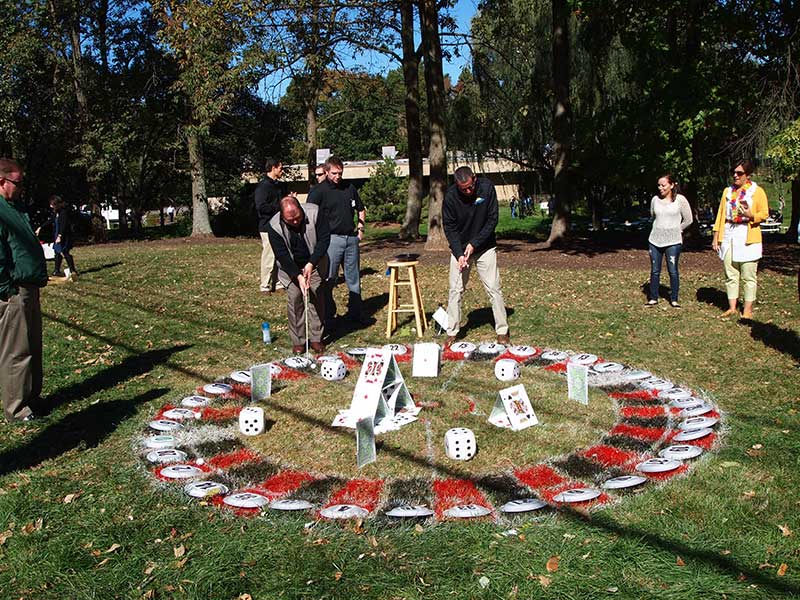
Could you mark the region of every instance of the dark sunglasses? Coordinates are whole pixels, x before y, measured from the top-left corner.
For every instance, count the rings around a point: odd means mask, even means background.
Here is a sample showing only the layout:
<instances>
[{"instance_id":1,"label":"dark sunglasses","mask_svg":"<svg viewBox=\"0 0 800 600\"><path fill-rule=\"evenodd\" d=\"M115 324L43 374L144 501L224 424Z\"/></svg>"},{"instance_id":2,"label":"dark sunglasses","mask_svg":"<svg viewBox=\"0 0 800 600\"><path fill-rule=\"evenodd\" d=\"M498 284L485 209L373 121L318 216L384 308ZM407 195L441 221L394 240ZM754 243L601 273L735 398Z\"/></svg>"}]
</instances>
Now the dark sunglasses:
<instances>
[{"instance_id":1,"label":"dark sunglasses","mask_svg":"<svg viewBox=\"0 0 800 600\"><path fill-rule=\"evenodd\" d=\"M5 181L9 181L10 182L16 186L20 186L22 184L22 180L16 180L6 177L2 177Z\"/></svg>"},{"instance_id":2,"label":"dark sunglasses","mask_svg":"<svg viewBox=\"0 0 800 600\"><path fill-rule=\"evenodd\" d=\"M732 170L731 173L732 175L741 176L746 174L746 172L741 170Z\"/></svg>"},{"instance_id":3,"label":"dark sunglasses","mask_svg":"<svg viewBox=\"0 0 800 600\"><path fill-rule=\"evenodd\" d=\"M323 172L319 172L321 173L315 173L315 175L316 177L320 177L325 176L325 173Z\"/></svg>"}]
</instances>

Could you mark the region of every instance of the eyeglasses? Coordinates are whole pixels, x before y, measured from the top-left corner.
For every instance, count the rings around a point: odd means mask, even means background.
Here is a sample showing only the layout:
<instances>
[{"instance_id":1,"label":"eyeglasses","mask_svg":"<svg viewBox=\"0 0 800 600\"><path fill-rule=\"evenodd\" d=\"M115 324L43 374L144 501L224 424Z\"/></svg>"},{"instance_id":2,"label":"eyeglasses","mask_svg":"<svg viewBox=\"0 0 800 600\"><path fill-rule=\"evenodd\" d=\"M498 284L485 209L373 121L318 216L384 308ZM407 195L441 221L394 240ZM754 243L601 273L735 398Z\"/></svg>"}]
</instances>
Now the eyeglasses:
<instances>
[{"instance_id":1,"label":"eyeglasses","mask_svg":"<svg viewBox=\"0 0 800 600\"><path fill-rule=\"evenodd\" d=\"M13 184L18 187L22 184L22 179L16 180L3 176L1 178Z\"/></svg>"},{"instance_id":2,"label":"eyeglasses","mask_svg":"<svg viewBox=\"0 0 800 600\"><path fill-rule=\"evenodd\" d=\"M741 170L735 170L731 171L731 174L737 176L741 176L746 174L746 172Z\"/></svg>"},{"instance_id":3,"label":"eyeglasses","mask_svg":"<svg viewBox=\"0 0 800 600\"><path fill-rule=\"evenodd\" d=\"M317 172L319 173L315 173L316 178L317 177L321 177L325 176L325 173L323 172Z\"/></svg>"}]
</instances>

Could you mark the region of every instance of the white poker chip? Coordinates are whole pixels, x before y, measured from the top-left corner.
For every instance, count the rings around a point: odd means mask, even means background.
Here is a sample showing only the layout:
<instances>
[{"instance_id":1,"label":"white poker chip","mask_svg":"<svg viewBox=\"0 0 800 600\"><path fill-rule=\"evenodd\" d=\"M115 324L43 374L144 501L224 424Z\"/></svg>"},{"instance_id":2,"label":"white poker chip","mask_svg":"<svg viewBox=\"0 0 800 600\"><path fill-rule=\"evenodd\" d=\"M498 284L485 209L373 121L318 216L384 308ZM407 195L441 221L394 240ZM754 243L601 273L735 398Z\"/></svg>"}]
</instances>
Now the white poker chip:
<instances>
[{"instance_id":1,"label":"white poker chip","mask_svg":"<svg viewBox=\"0 0 800 600\"><path fill-rule=\"evenodd\" d=\"M339 519L362 518L368 516L369 512L365 509L358 506L346 504L336 504L323 508L320 512L321 516L330 519Z\"/></svg>"},{"instance_id":2,"label":"white poker chip","mask_svg":"<svg viewBox=\"0 0 800 600\"><path fill-rule=\"evenodd\" d=\"M514 356L521 358L528 358L534 356L538 353L538 349L534 347L525 345L518 345L514 346L510 346L507 351Z\"/></svg>"},{"instance_id":3,"label":"white poker chip","mask_svg":"<svg viewBox=\"0 0 800 600\"><path fill-rule=\"evenodd\" d=\"M209 481L200 481L187 484L184 488L184 493L194 498L205 498L217 495L228 493L228 487L220 483Z\"/></svg>"},{"instance_id":4,"label":"white poker chip","mask_svg":"<svg viewBox=\"0 0 800 600\"><path fill-rule=\"evenodd\" d=\"M705 404L704 400L694 397L689 398L681 399L671 401L670 405L676 408L683 409L693 408Z\"/></svg>"},{"instance_id":5,"label":"white poker chip","mask_svg":"<svg viewBox=\"0 0 800 600\"><path fill-rule=\"evenodd\" d=\"M320 363L322 363L327 361L340 360L340 357L337 355L321 355L323 356L319 356L315 359Z\"/></svg>"},{"instance_id":6,"label":"white poker chip","mask_svg":"<svg viewBox=\"0 0 800 600\"><path fill-rule=\"evenodd\" d=\"M697 457L703 453L702 448L694 445L683 444L679 445L673 445L659 451L659 457L678 460L685 460Z\"/></svg>"},{"instance_id":7,"label":"white poker chip","mask_svg":"<svg viewBox=\"0 0 800 600\"><path fill-rule=\"evenodd\" d=\"M499 510L504 513L520 513L538 510L547 506L547 503L537 498L524 498L510 501L501 506Z\"/></svg>"},{"instance_id":8,"label":"white poker chip","mask_svg":"<svg viewBox=\"0 0 800 600\"><path fill-rule=\"evenodd\" d=\"M361 356L366 355L369 349L365 347L353 347L355 348L351 348L346 351L347 353L353 356Z\"/></svg>"},{"instance_id":9,"label":"white poker chip","mask_svg":"<svg viewBox=\"0 0 800 600\"><path fill-rule=\"evenodd\" d=\"M429 517L434 515L434 511L424 505L402 505L393 508L385 513L388 517L403 518L412 518Z\"/></svg>"},{"instance_id":10,"label":"white poker chip","mask_svg":"<svg viewBox=\"0 0 800 600\"><path fill-rule=\"evenodd\" d=\"M685 420L678 424L678 428L683 431L695 429L709 428L715 425L719 422L719 419L714 417L697 416L685 419Z\"/></svg>"},{"instance_id":11,"label":"white poker chip","mask_svg":"<svg viewBox=\"0 0 800 600\"><path fill-rule=\"evenodd\" d=\"M620 363L615 362L611 362L601 361L603 362L598 362L592 365L591 369L597 373L614 373L622 371L625 369L625 366Z\"/></svg>"},{"instance_id":12,"label":"white poker chip","mask_svg":"<svg viewBox=\"0 0 800 600\"><path fill-rule=\"evenodd\" d=\"M701 416L706 414L714 410L714 408L711 404L705 403L700 404L689 408L685 408L681 411L679 416L684 418Z\"/></svg>"},{"instance_id":13,"label":"white poker chip","mask_svg":"<svg viewBox=\"0 0 800 600\"><path fill-rule=\"evenodd\" d=\"M381 349L389 351L394 355L403 355L409 352L408 347L402 344L385 344Z\"/></svg>"},{"instance_id":14,"label":"white poker chip","mask_svg":"<svg viewBox=\"0 0 800 600\"><path fill-rule=\"evenodd\" d=\"M147 460L153 463L167 463L184 461L188 455L184 452L173 448L165 448L163 449L157 449L150 452L146 455Z\"/></svg>"},{"instance_id":15,"label":"white poker chip","mask_svg":"<svg viewBox=\"0 0 800 600\"><path fill-rule=\"evenodd\" d=\"M185 479L199 476L204 473L201 469L195 466L186 464L175 464L177 465L172 465L162 468L159 472L161 476L170 479Z\"/></svg>"},{"instance_id":16,"label":"white poker chip","mask_svg":"<svg viewBox=\"0 0 800 600\"><path fill-rule=\"evenodd\" d=\"M458 505L444 511L444 516L452 518L471 518L482 517L490 514L491 510L485 506L473 504L468 504L466 505Z\"/></svg>"},{"instance_id":17,"label":"white poker chip","mask_svg":"<svg viewBox=\"0 0 800 600\"><path fill-rule=\"evenodd\" d=\"M470 342L463 341L461 342L457 342L450 345L450 349L454 352L461 353L473 353L476 349L476 345Z\"/></svg>"},{"instance_id":18,"label":"white poker chip","mask_svg":"<svg viewBox=\"0 0 800 600\"><path fill-rule=\"evenodd\" d=\"M181 405L188 408L198 408L207 406L211 401L211 399L207 397L198 395L194 395L183 398L181 401Z\"/></svg>"},{"instance_id":19,"label":"white poker chip","mask_svg":"<svg viewBox=\"0 0 800 600\"><path fill-rule=\"evenodd\" d=\"M176 437L169 435L156 435L145 438L144 443L145 447L151 449L157 449L174 448L176 444Z\"/></svg>"},{"instance_id":20,"label":"white poker chip","mask_svg":"<svg viewBox=\"0 0 800 600\"><path fill-rule=\"evenodd\" d=\"M249 370L237 370L239 371L234 371L230 374L230 378L238 383L247 384L251 384L251 375Z\"/></svg>"},{"instance_id":21,"label":"white poker chip","mask_svg":"<svg viewBox=\"0 0 800 600\"><path fill-rule=\"evenodd\" d=\"M305 369L309 367L313 364L312 360L306 357L300 356L295 356L287 358L283 361L286 366L295 369Z\"/></svg>"},{"instance_id":22,"label":"white poker chip","mask_svg":"<svg viewBox=\"0 0 800 600\"><path fill-rule=\"evenodd\" d=\"M678 400L682 400L690 398L693 394L688 390L680 388L674 388L661 391L658 395L658 397L663 400L667 400L671 401Z\"/></svg>"},{"instance_id":23,"label":"white poker chip","mask_svg":"<svg viewBox=\"0 0 800 600\"><path fill-rule=\"evenodd\" d=\"M680 467L682 463L678 460L667 458L652 458L636 465L636 470L645 473L660 473L674 470Z\"/></svg>"},{"instance_id":24,"label":"white poker chip","mask_svg":"<svg viewBox=\"0 0 800 600\"><path fill-rule=\"evenodd\" d=\"M260 508L268 504L267 498L259 494L248 492L240 492L223 497L223 504L237 508L249 508L247 509Z\"/></svg>"},{"instance_id":25,"label":"white poker chip","mask_svg":"<svg viewBox=\"0 0 800 600\"><path fill-rule=\"evenodd\" d=\"M483 343L478 346L478 351L483 354L490 354L494 355L503 353L507 347L505 345L494 342L490 342L488 343Z\"/></svg>"},{"instance_id":26,"label":"white poker chip","mask_svg":"<svg viewBox=\"0 0 800 600\"><path fill-rule=\"evenodd\" d=\"M202 389L207 393L214 395L221 395L230 393L234 389L230 385L222 383L215 383L217 382L204 385Z\"/></svg>"},{"instance_id":27,"label":"white poker chip","mask_svg":"<svg viewBox=\"0 0 800 600\"><path fill-rule=\"evenodd\" d=\"M645 380L651 378L652 374L648 371L634 369L626 372L622 374L622 378L627 381L636 381Z\"/></svg>"},{"instance_id":28,"label":"white poker chip","mask_svg":"<svg viewBox=\"0 0 800 600\"><path fill-rule=\"evenodd\" d=\"M713 433L713 430L709 428L700 428L696 429L683 430L672 438L675 441L680 442L697 440L707 436Z\"/></svg>"},{"instance_id":29,"label":"white poker chip","mask_svg":"<svg viewBox=\"0 0 800 600\"><path fill-rule=\"evenodd\" d=\"M304 499L280 499L272 501L269 505L269 509L284 511L292 511L307 510L313 508L313 504Z\"/></svg>"},{"instance_id":30,"label":"white poker chip","mask_svg":"<svg viewBox=\"0 0 800 600\"><path fill-rule=\"evenodd\" d=\"M627 475L613 478L606 481L601 485L605 489L624 489L640 485L648 481L645 477L637 475Z\"/></svg>"},{"instance_id":31,"label":"white poker chip","mask_svg":"<svg viewBox=\"0 0 800 600\"><path fill-rule=\"evenodd\" d=\"M573 364L584 365L590 365L596 362L598 358L596 355L587 353L583 353L574 355L569 358L569 362Z\"/></svg>"},{"instance_id":32,"label":"white poker chip","mask_svg":"<svg viewBox=\"0 0 800 600\"><path fill-rule=\"evenodd\" d=\"M589 501L598 497L601 495L601 491L591 488L573 488L557 494L553 498L555 502L564 503L573 503Z\"/></svg>"},{"instance_id":33,"label":"white poker chip","mask_svg":"<svg viewBox=\"0 0 800 600\"><path fill-rule=\"evenodd\" d=\"M641 387L646 389L660 391L672 389L675 385L670 381L655 377L651 377L640 382Z\"/></svg>"},{"instance_id":34,"label":"white poker chip","mask_svg":"<svg viewBox=\"0 0 800 600\"><path fill-rule=\"evenodd\" d=\"M164 417L171 420L177 420L192 419L196 418L196 413L188 408L174 408L166 411L163 414Z\"/></svg>"},{"instance_id":35,"label":"white poker chip","mask_svg":"<svg viewBox=\"0 0 800 600\"><path fill-rule=\"evenodd\" d=\"M283 369L279 364L275 363L270 363L270 371L271 377L276 377L280 375L283 371Z\"/></svg>"},{"instance_id":36,"label":"white poker chip","mask_svg":"<svg viewBox=\"0 0 800 600\"><path fill-rule=\"evenodd\" d=\"M182 427L181 423L173 420L164 419L160 419L149 422L149 427L157 431L173 431L181 428Z\"/></svg>"},{"instance_id":37,"label":"white poker chip","mask_svg":"<svg viewBox=\"0 0 800 600\"><path fill-rule=\"evenodd\" d=\"M555 350L549 350L544 352L543 352L540 358L546 360L555 362L559 362L564 360L568 358L568 353L563 351Z\"/></svg>"}]
</instances>

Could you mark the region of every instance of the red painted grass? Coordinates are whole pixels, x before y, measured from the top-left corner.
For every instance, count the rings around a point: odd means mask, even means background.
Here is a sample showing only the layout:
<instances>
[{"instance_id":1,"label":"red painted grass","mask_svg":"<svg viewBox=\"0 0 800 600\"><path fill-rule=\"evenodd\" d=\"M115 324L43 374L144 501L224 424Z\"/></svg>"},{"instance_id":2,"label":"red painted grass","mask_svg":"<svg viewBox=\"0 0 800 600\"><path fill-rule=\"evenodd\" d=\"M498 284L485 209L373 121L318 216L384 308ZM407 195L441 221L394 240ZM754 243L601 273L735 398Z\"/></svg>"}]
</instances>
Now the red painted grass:
<instances>
[{"instance_id":1,"label":"red painted grass","mask_svg":"<svg viewBox=\"0 0 800 600\"><path fill-rule=\"evenodd\" d=\"M206 407L201 410L201 419L204 421L210 421L214 422L238 419L239 414L242 409L240 406L229 406L220 408L212 407Z\"/></svg>"},{"instance_id":2,"label":"red painted grass","mask_svg":"<svg viewBox=\"0 0 800 600\"><path fill-rule=\"evenodd\" d=\"M360 370L361 363L346 353L344 352L339 352L338 355L345 365L349 371Z\"/></svg>"},{"instance_id":3,"label":"red painted grass","mask_svg":"<svg viewBox=\"0 0 800 600\"><path fill-rule=\"evenodd\" d=\"M273 375L274 379L285 381L294 381L302 379L308 377L308 374L288 367L284 365L281 365L281 372L274 376Z\"/></svg>"},{"instance_id":4,"label":"red painted grass","mask_svg":"<svg viewBox=\"0 0 800 600\"><path fill-rule=\"evenodd\" d=\"M562 361L564 362L559 362L551 364L545 367L545 370L558 373L562 373L567 371L567 361Z\"/></svg>"},{"instance_id":5,"label":"red painted grass","mask_svg":"<svg viewBox=\"0 0 800 600\"><path fill-rule=\"evenodd\" d=\"M605 467L623 467L634 462L639 462L642 460L640 455L636 453L605 445L596 445L585 450L580 454L583 456L597 462Z\"/></svg>"},{"instance_id":6,"label":"red painted grass","mask_svg":"<svg viewBox=\"0 0 800 600\"><path fill-rule=\"evenodd\" d=\"M453 361L461 361L467 359L467 354L463 352L456 352L450 349L450 346L446 346L442 353L442 360Z\"/></svg>"},{"instance_id":7,"label":"red painted grass","mask_svg":"<svg viewBox=\"0 0 800 600\"><path fill-rule=\"evenodd\" d=\"M657 398L658 392L651 390L636 390L638 391L626 392L613 392L609 394L610 398L622 400L628 399L637 400L656 400Z\"/></svg>"},{"instance_id":8,"label":"red painted grass","mask_svg":"<svg viewBox=\"0 0 800 600\"><path fill-rule=\"evenodd\" d=\"M437 519L442 519L445 511L456 506L471 504L482 506L492 510L492 506L488 500L472 481L459 479L449 479L445 480L433 480L434 505L434 509Z\"/></svg>"},{"instance_id":9,"label":"red painted grass","mask_svg":"<svg viewBox=\"0 0 800 600\"><path fill-rule=\"evenodd\" d=\"M627 436L636 439L650 442L654 442L660 439L665 434L665 429L661 428L651 428L636 426L625 424L619 424L610 430L609 435L618 435Z\"/></svg>"},{"instance_id":10,"label":"red painted grass","mask_svg":"<svg viewBox=\"0 0 800 600\"><path fill-rule=\"evenodd\" d=\"M685 473L689 469L689 465L683 464L677 468L673 470L659 473L641 473L637 472L637 474L641 474L649 479L656 481L664 481L670 479L675 476Z\"/></svg>"},{"instance_id":11,"label":"red painted grass","mask_svg":"<svg viewBox=\"0 0 800 600\"><path fill-rule=\"evenodd\" d=\"M495 359L495 362L502 359L511 359L516 361L519 363L523 363L538 356L543 351L539 348L535 348L535 352L533 355L522 357L515 355L508 350L507 350L502 354Z\"/></svg>"},{"instance_id":12,"label":"red painted grass","mask_svg":"<svg viewBox=\"0 0 800 600\"><path fill-rule=\"evenodd\" d=\"M370 512L372 512L379 503L380 497L384 484L384 480L363 480L355 479L347 482L344 486L333 493L328 500L323 508L326 507L341 504L348 504L358 506Z\"/></svg>"},{"instance_id":13,"label":"red painted grass","mask_svg":"<svg viewBox=\"0 0 800 600\"><path fill-rule=\"evenodd\" d=\"M217 455L207 459L206 463L212 468L220 470L226 470L233 467L260 460L260 455L250 449L244 448L229 453Z\"/></svg>"},{"instance_id":14,"label":"red painted grass","mask_svg":"<svg viewBox=\"0 0 800 600\"><path fill-rule=\"evenodd\" d=\"M535 490L539 490L564 483L566 479L549 466L543 464L539 464L527 469L515 471L515 475L522 483Z\"/></svg>"},{"instance_id":15,"label":"red painted grass","mask_svg":"<svg viewBox=\"0 0 800 600\"><path fill-rule=\"evenodd\" d=\"M665 411L663 406L625 406L620 409L620 416L627 418L633 417L646 418L653 418L665 416Z\"/></svg>"},{"instance_id":16,"label":"red painted grass","mask_svg":"<svg viewBox=\"0 0 800 600\"><path fill-rule=\"evenodd\" d=\"M230 384L232 386L233 390L232 394L227 395L232 396L238 399L249 399L251 396L251 385L237 382L234 382Z\"/></svg>"},{"instance_id":17,"label":"red painted grass","mask_svg":"<svg viewBox=\"0 0 800 600\"><path fill-rule=\"evenodd\" d=\"M712 433L704 437L695 440L679 442L674 442L673 438L681 432L680 430L672 430L667 434L667 442L674 443L694 445L709 451L713 447L717 437L716 433Z\"/></svg>"},{"instance_id":18,"label":"red painted grass","mask_svg":"<svg viewBox=\"0 0 800 600\"><path fill-rule=\"evenodd\" d=\"M170 404L166 404L162 406L162 407L155 416L153 420L158 420L165 419L167 418L163 416L165 412L178 407L175 405Z\"/></svg>"},{"instance_id":19,"label":"red painted grass","mask_svg":"<svg viewBox=\"0 0 800 600\"><path fill-rule=\"evenodd\" d=\"M298 489L305 483L316 479L310 473L298 471L289 470L282 471L270 477L262 483L257 486L259 493L268 494L272 499L286 496L292 493Z\"/></svg>"}]
</instances>

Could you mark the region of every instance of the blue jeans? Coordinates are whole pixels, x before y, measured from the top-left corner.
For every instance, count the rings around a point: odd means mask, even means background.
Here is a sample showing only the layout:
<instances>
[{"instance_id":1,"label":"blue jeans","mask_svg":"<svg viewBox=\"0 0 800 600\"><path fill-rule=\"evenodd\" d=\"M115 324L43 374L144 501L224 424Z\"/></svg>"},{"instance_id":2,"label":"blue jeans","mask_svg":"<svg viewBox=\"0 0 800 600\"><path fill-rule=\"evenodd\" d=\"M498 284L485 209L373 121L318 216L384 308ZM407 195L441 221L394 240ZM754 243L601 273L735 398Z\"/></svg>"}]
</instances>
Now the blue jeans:
<instances>
[{"instance_id":1,"label":"blue jeans","mask_svg":"<svg viewBox=\"0 0 800 600\"><path fill-rule=\"evenodd\" d=\"M678 262L682 247L682 244L676 244L665 247L658 247L650 243L649 248L651 263L650 285L649 296L649 300L658 300L659 296L659 287L662 264L662 260L666 255L666 259L670 282L670 300L678 302L679 284Z\"/></svg>"},{"instance_id":2,"label":"blue jeans","mask_svg":"<svg viewBox=\"0 0 800 600\"><path fill-rule=\"evenodd\" d=\"M330 244L327 252L330 263L326 309L326 320L332 320L336 315L337 308L333 298L332 291L336 284L340 266L343 267L345 280L349 291L348 298L348 316L357 320L363 319L360 279L360 259L359 240L357 236L331 234Z\"/></svg>"}]
</instances>

